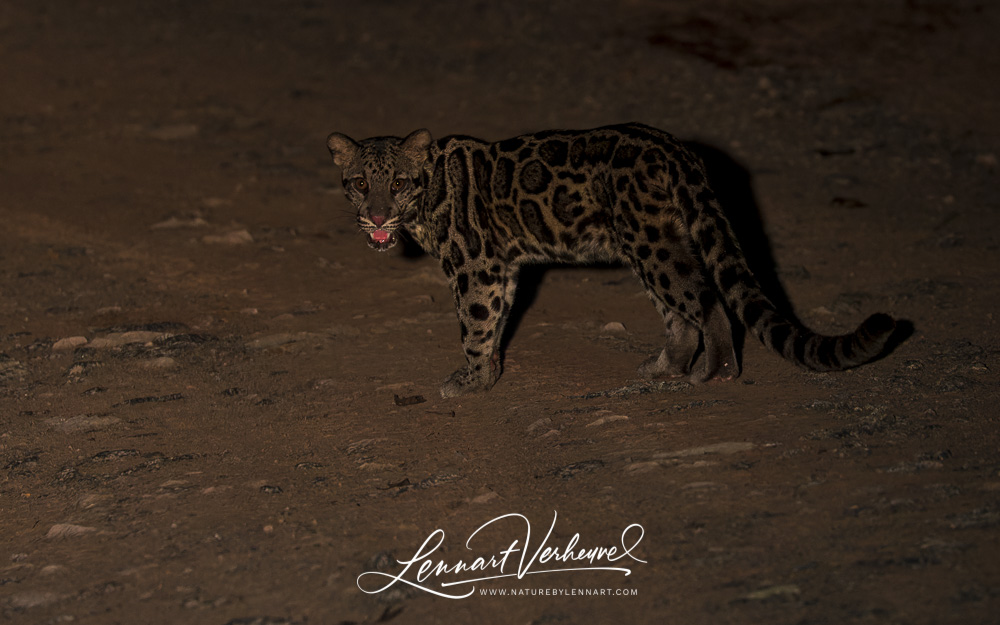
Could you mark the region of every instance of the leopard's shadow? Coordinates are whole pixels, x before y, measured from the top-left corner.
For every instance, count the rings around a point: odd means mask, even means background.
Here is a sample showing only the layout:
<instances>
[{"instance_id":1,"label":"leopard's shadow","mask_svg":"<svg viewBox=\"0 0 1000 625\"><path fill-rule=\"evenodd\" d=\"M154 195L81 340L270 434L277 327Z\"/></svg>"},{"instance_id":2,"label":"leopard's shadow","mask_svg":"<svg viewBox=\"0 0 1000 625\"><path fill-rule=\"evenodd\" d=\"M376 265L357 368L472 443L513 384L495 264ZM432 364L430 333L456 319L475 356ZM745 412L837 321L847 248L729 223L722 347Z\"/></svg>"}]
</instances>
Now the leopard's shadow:
<instances>
[{"instance_id":1,"label":"leopard's shadow","mask_svg":"<svg viewBox=\"0 0 1000 625\"><path fill-rule=\"evenodd\" d=\"M764 292L781 312L791 315L792 311L787 295L778 278L771 248L765 233L749 172L739 163L723 151L710 145L694 141L688 141L683 144L703 161L710 182L735 233L750 267L760 283ZM535 300L544 277L548 271L566 266L556 264L544 264L526 267L521 271L515 300L501 344L501 353L506 352L506 347L522 321L525 313ZM737 354L742 354L745 331L741 324L733 323L734 337ZM621 265L598 265L611 270ZM636 279L636 289L642 288Z\"/></svg>"}]
</instances>

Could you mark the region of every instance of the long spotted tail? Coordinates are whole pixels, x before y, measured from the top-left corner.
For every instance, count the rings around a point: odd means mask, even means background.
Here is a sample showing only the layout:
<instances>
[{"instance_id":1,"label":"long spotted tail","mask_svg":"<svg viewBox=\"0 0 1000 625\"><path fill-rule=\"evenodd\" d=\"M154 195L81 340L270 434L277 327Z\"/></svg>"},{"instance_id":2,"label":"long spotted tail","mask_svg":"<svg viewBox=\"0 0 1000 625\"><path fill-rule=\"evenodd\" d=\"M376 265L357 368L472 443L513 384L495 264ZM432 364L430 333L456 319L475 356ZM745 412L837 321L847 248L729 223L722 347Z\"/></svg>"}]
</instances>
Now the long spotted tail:
<instances>
[{"instance_id":1,"label":"long spotted tail","mask_svg":"<svg viewBox=\"0 0 1000 625\"><path fill-rule=\"evenodd\" d=\"M696 193L684 187L675 189L675 198L683 213L694 244L727 305L750 332L766 346L788 360L813 371L838 371L864 364L879 356L884 350L897 325L890 315L880 313L870 316L854 332L838 336L827 336L818 334L781 314L762 291L758 281L749 269L735 236L714 195L706 185Z\"/></svg>"},{"instance_id":2,"label":"long spotted tail","mask_svg":"<svg viewBox=\"0 0 1000 625\"><path fill-rule=\"evenodd\" d=\"M761 310L761 302L758 300L740 308L734 308L750 333L756 336L766 346L785 358L813 371L839 371L869 362L881 354L895 329L894 318L882 313L876 313L867 318L854 332L837 336L820 335L798 323L785 318L773 310L773 305ZM762 311L755 323L750 323L758 311Z\"/></svg>"}]
</instances>

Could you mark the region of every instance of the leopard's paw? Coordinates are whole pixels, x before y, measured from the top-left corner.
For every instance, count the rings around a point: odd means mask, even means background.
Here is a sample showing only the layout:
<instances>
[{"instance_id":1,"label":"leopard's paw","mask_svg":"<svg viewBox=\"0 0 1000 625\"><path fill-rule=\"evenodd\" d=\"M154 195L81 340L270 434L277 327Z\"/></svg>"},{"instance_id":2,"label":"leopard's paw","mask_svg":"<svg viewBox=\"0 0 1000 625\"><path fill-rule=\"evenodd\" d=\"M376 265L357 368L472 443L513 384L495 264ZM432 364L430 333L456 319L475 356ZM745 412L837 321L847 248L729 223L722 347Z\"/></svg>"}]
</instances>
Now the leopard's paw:
<instances>
[{"instance_id":1,"label":"leopard's paw","mask_svg":"<svg viewBox=\"0 0 1000 625\"><path fill-rule=\"evenodd\" d=\"M440 389L441 396L444 398L456 397L469 394L489 391L497 380L490 376L476 375L467 367L456 371L448 377Z\"/></svg>"}]
</instances>

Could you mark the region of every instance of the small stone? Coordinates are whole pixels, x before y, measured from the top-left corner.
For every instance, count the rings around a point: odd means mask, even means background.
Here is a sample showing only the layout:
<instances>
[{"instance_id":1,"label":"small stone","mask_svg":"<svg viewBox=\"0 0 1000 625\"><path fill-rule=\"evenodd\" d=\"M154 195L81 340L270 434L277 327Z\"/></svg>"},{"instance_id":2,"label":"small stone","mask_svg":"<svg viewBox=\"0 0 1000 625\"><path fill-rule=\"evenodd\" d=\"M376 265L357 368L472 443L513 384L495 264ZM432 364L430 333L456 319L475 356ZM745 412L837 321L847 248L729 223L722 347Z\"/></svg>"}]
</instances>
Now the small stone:
<instances>
[{"instance_id":1,"label":"small stone","mask_svg":"<svg viewBox=\"0 0 1000 625\"><path fill-rule=\"evenodd\" d=\"M723 489L727 487L723 484L709 481L697 481L688 483L682 486L682 490L708 490Z\"/></svg>"},{"instance_id":2,"label":"small stone","mask_svg":"<svg viewBox=\"0 0 1000 625\"><path fill-rule=\"evenodd\" d=\"M801 593L800 589L797 585L791 584L786 585L776 585L763 588L745 595L741 598L746 601L761 601L774 598L789 599L797 598Z\"/></svg>"},{"instance_id":3,"label":"small stone","mask_svg":"<svg viewBox=\"0 0 1000 625\"><path fill-rule=\"evenodd\" d=\"M555 469L551 471L552 475L565 479L570 479L582 474L591 473L604 467L605 463L602 460L594 459L575 462Z\"/></svg>"},{"instance_id":4,"label":"small stone","mask_svg":"<svg viewBox=\"0 0 1000 625\"><path fill-rule=\"evenodd\" d=\"M95 338L91 341L89 346L95 349L105 349L121 347L125 345L137 343L150 343L156 340L161 340L172 336L171 334L152 331L127 331L129 332L112 333L105 336Z\"/></svg>"},{"instance_id":5,"label":"small stone","mask_svg":"<svg viewBox=\"0 0 1000 625\"><path fill-rule=\"evenodd\" d=\"M262 337L249 342L245 345L249 349L266 349L280 346L298 341L303 338L300 334L282 333L273 335Z\"/></svg>"},{"instance_id":6,"label":"small stone","mask_svg":"<svg viewBox=\"0 0 1000 625\"><path fill-rule=\"evenodd\" d=\"M468 501L472 504L483 504L498 498L500 497L499 494L491 490L487 490Z\"/></svg>"},{"instance_id":7,"label":"small stone","mask_svg":"<svg viewBox=\"0 0 1000 625\"><path fill-rule=\"evenodd\" d=\"M254 239L247 229L232 231L222 235L206 235L202 237L201 241L206 244L240 245L253 243Z\"/></svg>"},{"instance_id":8,"label":"small stone","mask_svg":"<svg viewBox=\"0 0 1000 625\"><path fill-rule=\"evenodd\" d=\"M656 461L645 461L643 462L636 462L629 465L625 468L626 472L636 474L648 473L649 472L659 468L663 465Z\"/></svg>"},{"instance_id":9,"label":"small stone","mask_svg":"<svg viewBox=\"0 0 1000 625\"><path fill-rule=\"evenodd\" d=\"M364 471L377 472L399 469L398 465L374 462L366 462L359 465L358 469Z\"/></svg>"},{"instance_id":10,"label":"small stone","mask_svg":"<svg viewBox=\"0 0 1000 625\"><path fill-rule=\"evenodd\" d=\"M527 433L531 433L540 428L551 424L551 418L545 417L535 421L526 428Z\"/></svg>"},{"instance_id":11,"label":"small stone","mask_svg":"<svg viewBox=\"0 0 1000 625\"><path fill-rule=\"evenodd\" d=\"M60 600L61 596L53 592L39 591L28 591L26 592L16 593L10 596L7 601L8 605L12 608L19 609L27 609L45 606L56 602Z\"/></svg>"},{"instance_id":12,"label":"small stone","mask_svg":"<svg viewBox=\"0 0 1000 625\"><path fill-rule=\"evenodd\" d=\"M601 329L602 333L611 334L623 334L627 332L626 326L620 322L615 321L604 324Z\"/></svg>"},{"instance_id":13,"label":"small stone","mask_svg":"<svg viewBox=\"0 0 1000 625\"><path fill-rule=\"evenodd\" d=\"M164 357L155 358L150 360L144 361L141 364L144 368L152 370L168 370L178 367L177 363L173 358L164 356Z\"/></svg>"},{"instance_id":14,"label":"small stone","mask_svg":"<svg viewBox=\"0 0 1000 625\"><path fill-rule=\"evenodd\" d=\"M107 501L111 498L110 495L103 494L90 493L81 496L77 501L76 506L85 510L93 508Z\"/></svg>"},{"instance_id":15,"label":"small stone","mask_svg":"<svg viewBox=\"0 0 1000 625\"><path fill-rule=\"evenodd\" d=\"M45 424L54 429L67 434L88 432L100 430L104 429L119 422L118 418L109 416L89 415L79 415L66 418L57 417L46 419Z\"/></svg>"},{"instance_id":16,"label":"small stone","mask_svg":"<svg viewBox=\"0 0 1000 625\"><path fill-rule=\"evenodd\" d=\"M96 528L72 524L57 524L52 526L45 536L49 539L61 539L89 534L97 531Z\"/></svg>"},{"instance_id":17,"label":"small stone","mask_svg":"<svg viewBox=\"0 0 1000 625\"><path fill-rule=\"evenodd\" d=\"M55 342L52 346L52 351L69 351L87 343L88 341L84 336L74 336L61 339Z\"/></svg>"},{"instance_id":18,"label":"small stone","mask_svg":"<svg viewBox=\"0 0 1000 625\"><path fill-rule=\"evenodd\" d=\"M630 418L626 415L611 415L607 416L601 417L590 423L585 427L595 427L604 425L609 423L628 420Z\"/></svg>"},{"instance_id":19,"label":"small stone","mask_svg":"<svg viewBox=\"0 0 1000 625\"><path fill-rule=\"evenodd\" d=\"M422 395L402 396L395 394L393 396L393 401L396 406L407 406L414 405L426 402L426 400Z\"/></svg>"},{"instance_id":20,"label":"small stone","mask_svg":"<svg viewBox=\"0 0 1000 625\"><path fill-rule=\"evenodd\" d=\"M207 221L200 217L180 218L173 216L165 220L156 223L150 226L150 229L155 230L194 228L203 227L208 225Z\"/></svg>"},{"instance_id":21,"label":"small stone","mask_svg":"<svg viewBox=\"0 0 1000 625\"><path fill-rule=\"evenodd\" d=\"M711 454L732 454L750 450L754 448L754 444L750 442L724 442L715 444L690 448L671 452L663 452L655 454L654 458L662 459L671 458L677 458Z\"/></svg>"}]
</instances>

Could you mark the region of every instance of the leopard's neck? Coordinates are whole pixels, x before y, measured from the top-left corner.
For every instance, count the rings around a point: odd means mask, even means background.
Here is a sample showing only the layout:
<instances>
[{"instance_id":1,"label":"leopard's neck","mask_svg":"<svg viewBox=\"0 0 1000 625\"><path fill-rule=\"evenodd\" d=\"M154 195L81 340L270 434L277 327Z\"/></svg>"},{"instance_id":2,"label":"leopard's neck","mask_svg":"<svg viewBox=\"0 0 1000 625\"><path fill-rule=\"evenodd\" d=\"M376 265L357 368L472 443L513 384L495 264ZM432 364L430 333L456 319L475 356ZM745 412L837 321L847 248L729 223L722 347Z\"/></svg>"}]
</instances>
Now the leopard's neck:
<instances>
[{"instance_id":1,"label":"leopard's neck","mask_svg":"<svg viewBox=\"0 0 1000 625\"><path fill-rule=\"evenodd\" d=\"M414 216L405 226L406 230L417 244L428 254L436 259L441 257L440 246L446 235L450 220L450 216L444 209L449 191L445 181L446 155L451 151L448 147L452 142L453 137L445 137L430 146L429 157L424 166L423 192L416 204Z\"/></svg>"}]
</instances>

